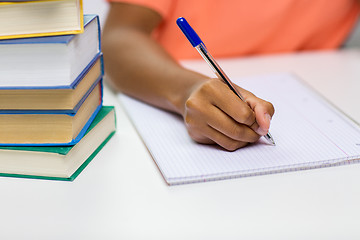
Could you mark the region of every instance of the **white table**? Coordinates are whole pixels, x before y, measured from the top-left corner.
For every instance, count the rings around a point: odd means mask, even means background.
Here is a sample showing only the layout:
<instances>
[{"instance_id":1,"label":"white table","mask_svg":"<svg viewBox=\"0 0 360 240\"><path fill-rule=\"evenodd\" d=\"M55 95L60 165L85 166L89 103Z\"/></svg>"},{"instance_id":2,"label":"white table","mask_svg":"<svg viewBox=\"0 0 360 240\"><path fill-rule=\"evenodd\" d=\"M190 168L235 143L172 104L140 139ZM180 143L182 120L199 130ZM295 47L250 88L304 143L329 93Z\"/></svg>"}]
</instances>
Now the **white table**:
<instances>
[{"instance_id":1,"label":"white table","mask_svg":"<svg viewBox=\"0 0 360 240\"><path fill-rule=\"evenodd\" d=\"M159 171L115 96L109 89L105 89L105 104L116 106L117 120L117 132L111 140L74 182L64 182L9 178L0 178L0 239L137 239L307 239L360 239L359 223L360 209L360 164L229 180L169 187L165 183ZM289 71L296 73L349 115L360 123L359 93L360 85L360 51L348 50L339 52L321 52L222 60L218 61L231 78L266 73ZM188 61L184 65L208 74L212 74L203 61Z\"/></svg>"}]
</instances>

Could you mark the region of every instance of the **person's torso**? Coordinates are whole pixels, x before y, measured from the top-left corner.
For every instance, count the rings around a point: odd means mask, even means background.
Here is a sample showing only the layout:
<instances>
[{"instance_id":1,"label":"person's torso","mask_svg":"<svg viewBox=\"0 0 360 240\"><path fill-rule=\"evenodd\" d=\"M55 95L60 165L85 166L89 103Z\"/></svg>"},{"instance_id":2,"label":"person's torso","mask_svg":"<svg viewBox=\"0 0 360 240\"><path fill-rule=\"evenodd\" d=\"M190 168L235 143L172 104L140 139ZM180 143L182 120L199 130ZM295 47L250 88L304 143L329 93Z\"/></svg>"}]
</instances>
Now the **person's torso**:
<instances>
[{"instance_id":1,"label":"person's torso","mask_svg":"<svg viewBox=\"0 0 360 240\"><path fill-rule=\"evenodd\" d=\"M163 22L154 36L169 52L175 59L199 58L198 54L191 46L176 24L176 18L185 17L202 39L211 53L216 57L228 57L246 55L265 54L307 50L336 48L346 39L357 19L359 11L358 2L351 0L259 0L173 0L166 10Z\"/></svg>"}]
</instances>

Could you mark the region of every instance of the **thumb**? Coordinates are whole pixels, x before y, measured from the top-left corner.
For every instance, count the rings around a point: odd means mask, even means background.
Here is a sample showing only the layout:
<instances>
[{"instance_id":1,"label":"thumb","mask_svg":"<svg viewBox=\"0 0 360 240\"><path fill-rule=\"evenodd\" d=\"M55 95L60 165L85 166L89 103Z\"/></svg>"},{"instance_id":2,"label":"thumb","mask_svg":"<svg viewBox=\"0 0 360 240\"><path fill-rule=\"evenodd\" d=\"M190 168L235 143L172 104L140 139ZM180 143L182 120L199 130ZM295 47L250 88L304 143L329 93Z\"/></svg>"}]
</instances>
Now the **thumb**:
<instances>
[{"instance_id":1,"label":"thumb","mask_svg":"<svg viewBox=\"0 0 360 240\"><path fill-rule=\"evenodd\" d=\"M275 111L274 106L269 102L255 96L255 95L248 91L239 87L238 88L245 98L247 102L253 110L255 114L256 122L252 125L252 129L258 134L262 136L266 135L268 132L270 127L270 123L273 115Z\"/></svg>"},{"instance_id":2,"label":"thumb","mask_svg":"<svg viewBox=\"0 0 360 240\"><path fill-rule=\"evenodd\" d=\"M274 109L273 105L269 102L266 101L259 98L255 98L257 99L252 99L248 101L255 114L256 120L258 127L257 129L254 129L255 132L262 136L267 134L269 130L270 126L270 123L275 110Z\"/></svg>"},{"instance_id":3,"label":"thumb","mask_svg":"<svg viewBox=\"0 0 360 240\"><path fill-rule=\"evenodd\" d=\"M259 126L257 130L255 130L259 135L263 136L267 134L269 130L270 126L271 118L272 118L269 113L255 112L256 116L256 120Z\"/></svg>"}]
</instances>

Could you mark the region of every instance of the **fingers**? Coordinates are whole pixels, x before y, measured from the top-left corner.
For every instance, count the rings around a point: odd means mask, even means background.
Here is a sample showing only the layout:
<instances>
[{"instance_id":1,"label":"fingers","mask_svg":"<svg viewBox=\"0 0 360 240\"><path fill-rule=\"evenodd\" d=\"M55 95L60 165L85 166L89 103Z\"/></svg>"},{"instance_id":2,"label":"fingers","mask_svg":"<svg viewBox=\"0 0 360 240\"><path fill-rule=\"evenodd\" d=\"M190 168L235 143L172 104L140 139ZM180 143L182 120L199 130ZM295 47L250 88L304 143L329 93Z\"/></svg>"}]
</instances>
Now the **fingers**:
<instances>
[{"instance_id":1,"label":"fingers","mask_svg":"<svg viewBox=\"0 0 360 240\"><path fill-rule=\"evenodd\" d=\"M238 96L234 93L223 83L216 80L216 84L212 87L217 87L214 90L214 96L210 99L212 99L212 104L216 106L232 118L237 122L249 126L253 126L256 121L256 116L253 110L249 107L248 103L240 100Z\"/></svg>"},{"instance_id":2,"label":"fingers","mask_svg":"<svg viewBox=\"0 0 360 240\"><path fill-rule=\"evenodd\" d=\"M257 141L260 137L250 126L258 128L255 117L255 113L246 103L241 101L228 87L218 80L214 80L201 86L201 87L190 96L186 103L184 119L190 136L197 142L210 144L211 143L215 143L228 150L232 151L244 146L251 142Z\"/></svg>"},{"instance_id":3,"label":"fingers","mask_svg":"<svg viewBox=\"0 0 360 240\"><path fill-rule=\"evenodd\" d=\"M208 144L215 143L228 150L231 151L235 150L241 147L245 146L249 143L254 142L258 140L260 136L255 132L248 126L235 122L232 118L225 114L219 109L211 104L207 110L202 113L203 121L199 121L199 118L195 119L190 117L186 119L186 123L190 136L196 141L200 143L204 143Z\"/></svg>"},{"instance_id":4,"label":"fingers","mask_svg":"<svg viewBox=\"0 0 360 240\"><path fill-rule=\"evenodd\" d=\"M193 140L200 143L205 144L216 144L229 151L234 151L245 146L249 144L248 142L244 142L235 140L221 133L214 129L209 126L207 126L205 130L200 132L194 131L189 131L189 133Z\"/></svg>"},{"instance_id":5,"label":"fingers","mask_svg":"<svg viewBox=\"0 0 360 240\"><path fill-rule=\"evenodd\" d=\"M253 111L254 111L256 122L251 128L260 135L262 136L267 134L269 130L270 126L271 119L274 114L275 110L273 105L269 102L257 97L253 94L250 92L238 87L238 89L243 95Z\"/></svg>"},{"instance_id":6,"label":"fingers","mask_svg":"<svg viewBox=\"0 0 360 240\"><path fill-rule=\"evenodd\" d=\"M259 135L248 126L235 121L233 118L228 115L223 113L218 107L212 106L207 113L211 116L218 116L215 118L207 117L207 124L212 128L234 140L242 142L254 142L259 139Z\"/></svg>"}]
</instances>

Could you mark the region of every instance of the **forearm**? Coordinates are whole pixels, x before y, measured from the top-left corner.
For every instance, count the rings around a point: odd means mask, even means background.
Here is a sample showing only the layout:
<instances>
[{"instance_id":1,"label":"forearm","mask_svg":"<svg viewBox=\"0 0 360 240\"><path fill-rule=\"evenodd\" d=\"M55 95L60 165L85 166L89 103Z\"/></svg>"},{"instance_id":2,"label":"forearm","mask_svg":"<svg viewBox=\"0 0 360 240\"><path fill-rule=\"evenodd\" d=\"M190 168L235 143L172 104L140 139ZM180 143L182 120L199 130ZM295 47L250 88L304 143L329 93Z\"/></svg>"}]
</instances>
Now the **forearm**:
<instances>
[{"instance_id":1,"label":"forearm","mask_svg":"<svg viewBox=\"0 0 360 240\"><path fill-rule=\"evenodd\" d=\"M185 102L193 88L200 84L208 78L200 74L185 69L170 57L161 46L144 33L135 30L124 28L105 32L103 40L103 49L106 66L106 73L114 86L121 91L127 94L154 105L183 115Z\"/></svg>"},{"instance_id":2,"label":"forearm","mask_svg":"<svg viewBox=\"0 0 360 240\"><path fill-rule=\"evenodd\" d=\"M160 45L151 38L152 33L164 20L159 13L148 8L124 3L112 3L104 30L103 39L103 48L106 74L113 86L124 93L156 106L182 115L189 134L195 141L208 144L216 143L228 150L234 150L244 146L248 143L256 141L260 136L268 130L270 123L270 119L274 112L273 106L249 93L243 92L249 105L241 100L222 82L217 79L213 79L198 73L185 69L174 60L170 56ZM246 91L240 88L239 91Z\"/></svg>"}]
</instances>

